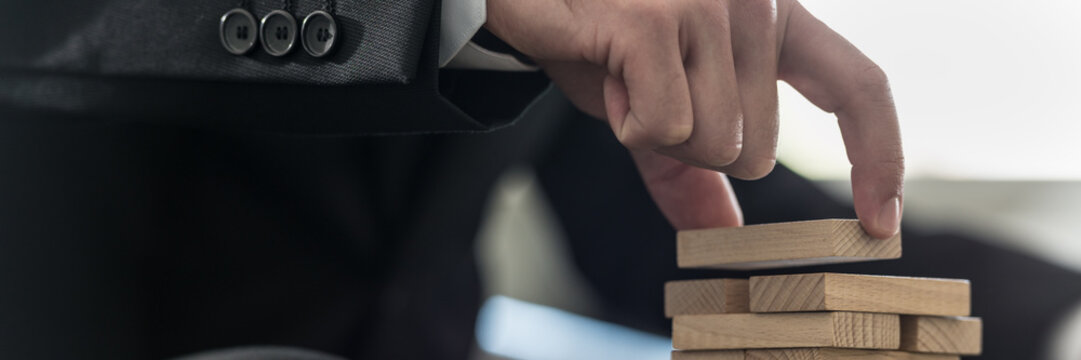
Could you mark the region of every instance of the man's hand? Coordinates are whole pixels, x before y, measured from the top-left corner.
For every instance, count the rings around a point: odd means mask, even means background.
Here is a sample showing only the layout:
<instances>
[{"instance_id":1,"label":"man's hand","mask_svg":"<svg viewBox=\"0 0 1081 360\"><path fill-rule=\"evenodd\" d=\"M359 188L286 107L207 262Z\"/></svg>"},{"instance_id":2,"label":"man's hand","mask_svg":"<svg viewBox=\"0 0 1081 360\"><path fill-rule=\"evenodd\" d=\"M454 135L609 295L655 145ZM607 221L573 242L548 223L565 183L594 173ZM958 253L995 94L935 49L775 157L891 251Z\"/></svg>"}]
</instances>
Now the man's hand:
<instances>
[{"instance_id":1,"label":"man's hand","mask_svg":"<svg viewBox=\"0 0 1081 360\"><path fill-rule=\"evenodd\" d=\"M903 156L896 114L885 74L858 50L792 0L769 1L765 0L488 0L488 29L512 46L536 60L579 108L594 116L607 119L618 139L631 150L644 180L659 207L677 229L738 225L742 222L740 210L726 179L713 170L743 179L753 179L768 175L775 163L778 125L776 80L785 80L820 108L837 115L851 164L855 208L865 230L882 239L898 231L902 205Z\"/></svg>"}]
</instances>

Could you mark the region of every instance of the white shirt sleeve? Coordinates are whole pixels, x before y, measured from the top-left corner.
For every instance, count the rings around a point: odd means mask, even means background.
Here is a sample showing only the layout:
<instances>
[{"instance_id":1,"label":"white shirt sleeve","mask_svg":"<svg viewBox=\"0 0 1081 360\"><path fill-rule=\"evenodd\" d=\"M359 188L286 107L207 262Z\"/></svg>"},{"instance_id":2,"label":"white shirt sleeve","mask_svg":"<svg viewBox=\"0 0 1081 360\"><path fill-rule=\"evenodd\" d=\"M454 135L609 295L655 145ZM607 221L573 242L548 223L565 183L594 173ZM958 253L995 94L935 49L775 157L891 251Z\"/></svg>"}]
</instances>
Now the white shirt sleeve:
<instances>
[{"instance_id":1,"label":"white shirt sleeve","mask_svg":"<svg viewBox=\"0 0 1081 360\"><path fill-rule=\"evenodd\" d=\"M510 55L494 52L483 48L470 41L486 20L486 0L443 0L441 14L441 34L439 54L439 67L467 69L507 71L535 71L536 67L527 65Z\"/></svg>"}]
</instances>

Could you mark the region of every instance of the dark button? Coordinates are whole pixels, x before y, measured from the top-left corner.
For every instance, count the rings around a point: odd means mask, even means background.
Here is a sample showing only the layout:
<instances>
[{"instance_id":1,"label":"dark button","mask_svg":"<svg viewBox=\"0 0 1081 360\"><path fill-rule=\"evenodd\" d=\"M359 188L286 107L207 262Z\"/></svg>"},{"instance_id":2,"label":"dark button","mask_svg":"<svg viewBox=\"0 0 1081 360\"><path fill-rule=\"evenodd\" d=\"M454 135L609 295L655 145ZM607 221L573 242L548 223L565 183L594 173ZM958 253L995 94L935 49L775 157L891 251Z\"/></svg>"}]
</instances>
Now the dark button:
<instances>
[{"instance_id":1,"label":"dark button","mask_svg":"<svg viewBox=\"0 0 1081 360\"><path fill-rule=\"evenodd\" d=\"M320 10L307 15L302 24L302 43L304 48L307 53L314 57L321 57L326 55L332 51L337 41L338 33L337 25L332 15L324 11Z\"/></svg>"},{"instance_id":2,"label":"dark button","mask_svg":"<svg viewBox=\"0 0 1081 360\"><path fill-rule=\"evenodd\" d=\"M293 48L296 42L297 26L295 18L287 12L282 10L276 10L269 13L262 19L260 27L260 39L264 49L269 54L275 56L282 56L288 54Z\"/></svg>"},{"instance_id":3,"label":"dark button","mask_svg":"<svg viewBox=\"0 0 1081 360\"><path fill-rule=\"evenodd\" d=\"M254 16L246 10L240 8L236 8L229 11L221 17L219 29L221 44L231 53L237 55L242 55L247 53L253 48L256 41L258 25Z\"/></svg>"}]
</instances>

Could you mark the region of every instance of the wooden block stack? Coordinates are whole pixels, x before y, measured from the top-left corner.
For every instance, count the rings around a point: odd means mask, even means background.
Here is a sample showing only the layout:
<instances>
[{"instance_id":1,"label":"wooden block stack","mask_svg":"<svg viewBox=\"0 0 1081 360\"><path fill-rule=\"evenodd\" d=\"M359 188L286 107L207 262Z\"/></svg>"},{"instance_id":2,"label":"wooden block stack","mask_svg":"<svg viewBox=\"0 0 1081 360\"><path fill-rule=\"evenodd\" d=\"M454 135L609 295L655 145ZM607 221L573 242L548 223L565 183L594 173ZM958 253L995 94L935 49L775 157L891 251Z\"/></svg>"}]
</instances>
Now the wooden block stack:
<instances>
[{"instance_id":1,"label":"wooden block stack","mask_svg":"<svg viewBox=\"0 0 1081 360\"><path fill-rule=\"evenodd\" d=\"M958 359L962 355L979 355L981 348L981 320L970 316L970 284L964 280L828 273L753 276L748 279L721 279L672 281L665 285L665 315L673 319L673 360L819 360L842 359L937 360ZM900 234L885 240L873 239L864 232L856 220L819 220L729 228L683 231L678 234L677 261L681 268L706 268L746 270L900 258L901 254Z\"/></svg>"}]
</instances>

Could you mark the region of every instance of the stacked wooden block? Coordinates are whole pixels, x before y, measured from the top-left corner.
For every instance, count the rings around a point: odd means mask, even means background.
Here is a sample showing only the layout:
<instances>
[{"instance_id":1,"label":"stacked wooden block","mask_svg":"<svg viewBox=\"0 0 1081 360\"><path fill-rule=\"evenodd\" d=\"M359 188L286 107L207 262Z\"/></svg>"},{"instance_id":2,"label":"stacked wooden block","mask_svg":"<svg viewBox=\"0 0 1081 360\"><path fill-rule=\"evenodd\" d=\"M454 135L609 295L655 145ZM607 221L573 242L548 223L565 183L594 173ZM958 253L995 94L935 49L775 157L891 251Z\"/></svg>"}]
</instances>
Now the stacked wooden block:
<instances>
[{"instance_id":1,"label":"stacked wooden block","mask_svg":"<svg viewBox=\"0 0 1081 360\"><path fill-rule=\"evenodd\" d=\"M665 285L665 314L673 319L673 359L718 360L754 359L815 360L844 359L939 360L958 359L960 355L979 355L981 347L981 320L970 316L970 285L966 280L827 273L753 276L748 279L720 279L673 281ZM746 270L897 258L901 256L901 235L885 240L870 238L855 220L818 220L731 228L685 231L678 234L678 263L681 268L709 268Z\"/></svg>"}]
</instances>

